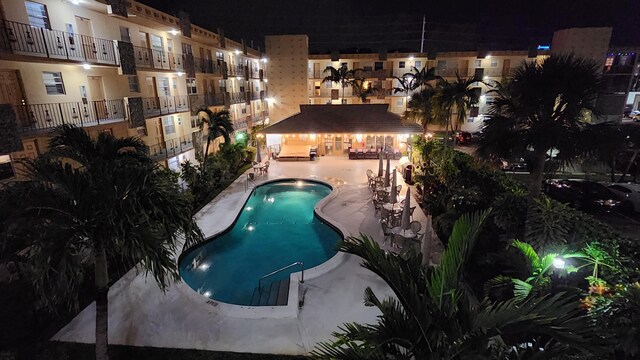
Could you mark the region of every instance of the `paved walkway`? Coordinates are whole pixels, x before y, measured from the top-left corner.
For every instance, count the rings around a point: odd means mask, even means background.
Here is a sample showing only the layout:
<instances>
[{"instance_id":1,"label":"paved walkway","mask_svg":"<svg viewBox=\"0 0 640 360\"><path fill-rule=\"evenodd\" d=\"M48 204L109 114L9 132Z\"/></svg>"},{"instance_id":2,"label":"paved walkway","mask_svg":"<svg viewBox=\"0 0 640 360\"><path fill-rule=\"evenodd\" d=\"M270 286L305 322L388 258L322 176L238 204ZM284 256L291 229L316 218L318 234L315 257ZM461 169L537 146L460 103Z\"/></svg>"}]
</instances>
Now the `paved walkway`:
<instances>
[{"instance_id":1,"label":"paved walkway","mask_svg":"<svg viewBox=\"0 0 640 360\"><path fill-rule=\"evenodd\" d=\"M342 263L325 274L306 281L307 291L304 305L296 318L262 318L250 319L233 316L219 306L193 302L193 289L181 282L175 283L163 294L152 278L132 270L116 283L109 292L109 341L113 344L242 352L286 354L307 354L318 342L331 339L330 334L345 322L373 323L379 313L377 309L363 306L364 289L369 285L380 298L393 294L380 278L360 266L360 258L347 255ZM351 235L368 234L381 243L384 235L374 214L370 193L366 184L366 169L377 170L377 160L350 160L339 157L323 157L313 162L271 162L268 176L258 176L258 182L281 177L314 178L332 183L338 190L338 195L327 203L323 209L332 222L339 222ZM244 202L246 177L242 176L197 214L196 218L205 235L209 236L227 228L233 221ZM94 302L54 336L53 340L89 343L94 342L95 316ZM426 219L418 206L413 217L425 224ZM398 183L405 185L399 176Z\"/></svg>"}]
</instances>

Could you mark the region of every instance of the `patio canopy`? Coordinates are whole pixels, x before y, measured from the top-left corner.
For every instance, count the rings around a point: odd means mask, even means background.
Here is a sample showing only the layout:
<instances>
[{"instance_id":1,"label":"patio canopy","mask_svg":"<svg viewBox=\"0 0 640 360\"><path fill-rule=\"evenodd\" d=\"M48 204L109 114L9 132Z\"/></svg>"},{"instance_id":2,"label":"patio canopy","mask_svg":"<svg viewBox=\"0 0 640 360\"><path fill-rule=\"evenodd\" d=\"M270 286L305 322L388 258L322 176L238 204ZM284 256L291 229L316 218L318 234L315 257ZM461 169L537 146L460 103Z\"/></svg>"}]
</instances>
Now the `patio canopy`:
<instances>
[{"instance_id":1,"label":"patio canopy","mask_svg":"<svg viewBox=\"0 0 640 360\"><path fill-rule=\"evenodd\" d=\"M340 105L300 105L300 112L281 121L265 128L261 132L267 134L299 134L344 133L348 134L363 133L409 134L422 133L422 127L417 124L404 122L400 116L388 111L388 104L342 104Z\"/></svg>"}]
</instances>

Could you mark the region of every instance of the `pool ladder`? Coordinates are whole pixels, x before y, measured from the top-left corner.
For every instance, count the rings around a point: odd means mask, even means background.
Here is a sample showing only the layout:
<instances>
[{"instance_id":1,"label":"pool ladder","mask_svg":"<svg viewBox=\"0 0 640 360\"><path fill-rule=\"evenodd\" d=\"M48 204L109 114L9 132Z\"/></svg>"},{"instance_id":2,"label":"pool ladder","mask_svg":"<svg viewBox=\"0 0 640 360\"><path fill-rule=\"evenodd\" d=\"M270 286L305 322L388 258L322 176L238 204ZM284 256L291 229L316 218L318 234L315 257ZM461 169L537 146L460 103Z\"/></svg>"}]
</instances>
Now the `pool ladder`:
<instances>
[{"instance_id":1,"label":"pool ladder","mask_svg":"<svg viewBox=\"0 0 640 360\"><path fill-rule=\"evenodd\" d=\"M300 266L301 274L300 284L304 285L304 266L303 262L297 261L272 272L261 277L258 282L258 286L254 290L250 304L252 306L286 306L288 302L290 280L289 278L282 280L270 282L265 286L261 285L264 280L283 271L296 266ZM299 302L298 306L301 307L304 302L304 290L301 294L299 287Z\"/></svg>"}]
</instances>

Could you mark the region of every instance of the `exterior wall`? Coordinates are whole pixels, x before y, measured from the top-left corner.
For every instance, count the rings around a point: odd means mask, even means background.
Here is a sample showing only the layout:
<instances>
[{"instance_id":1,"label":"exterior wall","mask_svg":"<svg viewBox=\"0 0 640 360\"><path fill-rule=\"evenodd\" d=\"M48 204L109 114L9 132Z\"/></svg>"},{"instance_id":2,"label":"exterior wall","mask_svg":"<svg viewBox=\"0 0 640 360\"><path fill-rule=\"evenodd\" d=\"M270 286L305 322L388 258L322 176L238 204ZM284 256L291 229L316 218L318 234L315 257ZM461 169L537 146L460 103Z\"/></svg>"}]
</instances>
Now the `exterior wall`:
<instances>
[{"instance_id":1,"label":"exterior wall","mask_svg":"<svg viewBox=\"0 0 640 360\"><path fill-rule=\"evenodd\" d=\"M269 61L269 74L270 100L269 111L271 122L277 122L299 112L299 105L308 103L307 82L308 52L308 37L304 35L284 35L280 36L265 36L266 53Z\"/></svg>"},{"instance_id":2,"label":"exterior wall","mask_svg":"<svg viewBox=\"0 0 640 360\"><path fill-rule=\"evenodd\" d=\"M608 27L603 27L599 28L574 28L559 30L554 33L551 48L551 54L562 54L573 53L581 57L591 59L597 63L601 68L604 64L612 33L612 28Z\"/></svg>"}]
</instances>

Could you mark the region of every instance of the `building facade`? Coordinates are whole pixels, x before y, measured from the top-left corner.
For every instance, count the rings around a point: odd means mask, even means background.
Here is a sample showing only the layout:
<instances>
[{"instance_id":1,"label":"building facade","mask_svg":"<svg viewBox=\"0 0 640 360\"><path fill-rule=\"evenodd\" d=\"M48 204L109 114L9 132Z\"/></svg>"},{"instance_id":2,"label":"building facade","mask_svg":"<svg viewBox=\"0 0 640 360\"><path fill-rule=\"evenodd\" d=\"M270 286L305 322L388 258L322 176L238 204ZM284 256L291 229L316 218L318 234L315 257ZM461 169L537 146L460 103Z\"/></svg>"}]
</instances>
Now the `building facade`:
<instances>
[{"instance_id":1,"label":"building facade","mask_svg":"<svg viewBox=\"0 0 640 360\"><path fill-rule=\"evenodd\" d=\"M221 31L214 32L191 24L186 13L176 17L134 1L113 0L108 3L91 0L54 1L50 0L1 0L0 39L0 103L3 107L4 121L11 130L2 135L5 145L0 147L1 178L11 178L15 173L15 159L36 157L46 149L51 130L62 124L74 124L83 127L92 134L106 131L118 136L138 136L148 145L152 157L172 169L177 169L181 160L194 157L194 147L201 146L202 135L197 119L197 110L205 106L213 110L228 109L236 131L248 131L252 126L268 122L266 64L259 51L225 37Z\"/></svg>"}]
</instances>

